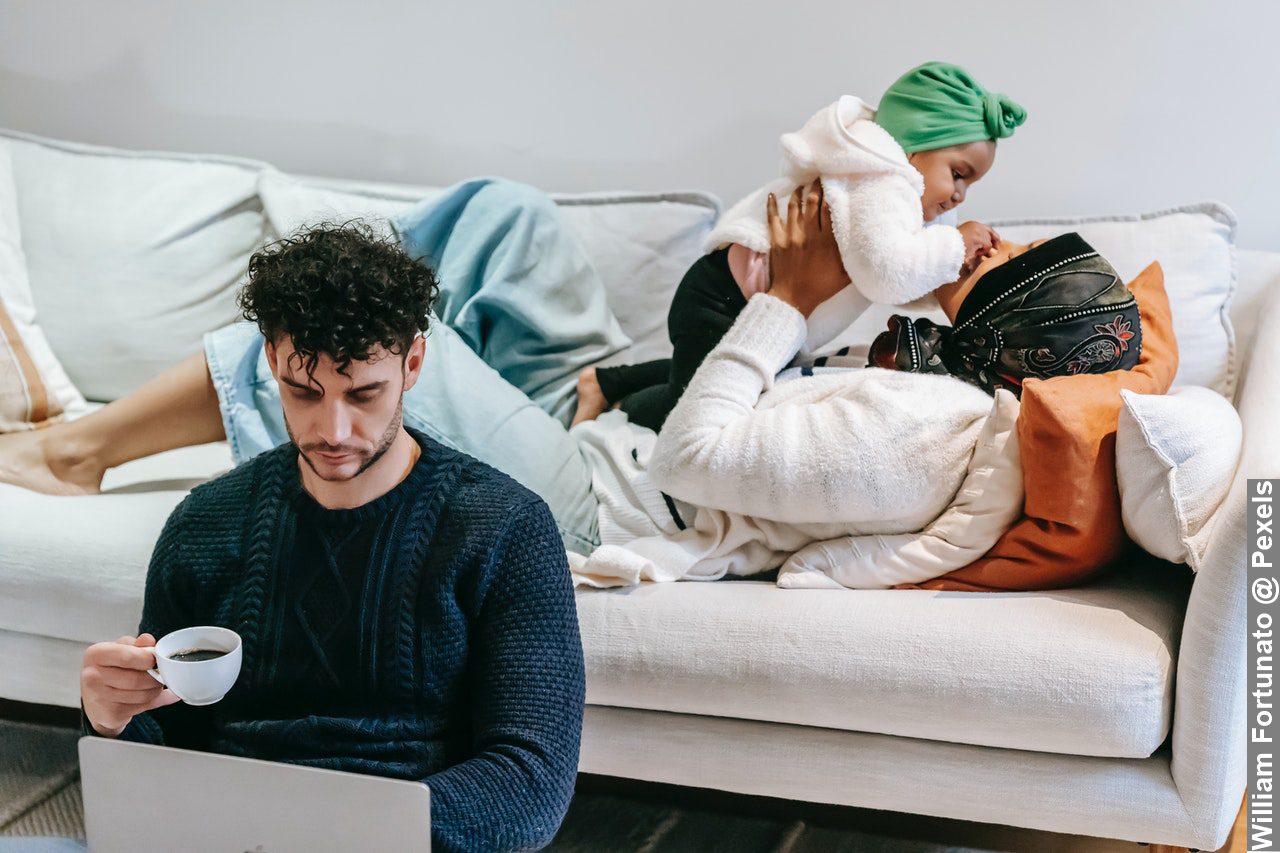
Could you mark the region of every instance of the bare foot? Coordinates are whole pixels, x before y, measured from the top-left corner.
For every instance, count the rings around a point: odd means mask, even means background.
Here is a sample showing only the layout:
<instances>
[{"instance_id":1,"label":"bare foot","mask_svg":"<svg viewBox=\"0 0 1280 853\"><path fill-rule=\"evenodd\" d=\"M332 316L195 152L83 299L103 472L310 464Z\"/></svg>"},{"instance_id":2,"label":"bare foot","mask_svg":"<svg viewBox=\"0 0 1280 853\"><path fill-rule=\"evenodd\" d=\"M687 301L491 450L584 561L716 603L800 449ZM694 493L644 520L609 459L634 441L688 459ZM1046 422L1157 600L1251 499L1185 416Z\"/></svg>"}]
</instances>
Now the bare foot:
<instances>
[{"instance_id":1,"label":"bare foot","mask_svg":"<svg viewBox=\"0 0 1280 853\"><path fill-rule=\"evenodd\" d=\"M577 382L577 409L571 427L585 421L593 420L608 409L608 403L597 380L595 368L587 368L580 372Z\"/></svg>"},{"instance_id":2,"label":"bare foot","mask_svg":"<svg viewBox=\"0 0 1280 853\"><path fill-rule=\"evenodd\" d=\"M0 481L50 495L90 495L99 493L104 469L94 463L88 455L77 453L65 439L63 431L64 425L32 431L0 435Z\"/></svg>"}]
</instances>

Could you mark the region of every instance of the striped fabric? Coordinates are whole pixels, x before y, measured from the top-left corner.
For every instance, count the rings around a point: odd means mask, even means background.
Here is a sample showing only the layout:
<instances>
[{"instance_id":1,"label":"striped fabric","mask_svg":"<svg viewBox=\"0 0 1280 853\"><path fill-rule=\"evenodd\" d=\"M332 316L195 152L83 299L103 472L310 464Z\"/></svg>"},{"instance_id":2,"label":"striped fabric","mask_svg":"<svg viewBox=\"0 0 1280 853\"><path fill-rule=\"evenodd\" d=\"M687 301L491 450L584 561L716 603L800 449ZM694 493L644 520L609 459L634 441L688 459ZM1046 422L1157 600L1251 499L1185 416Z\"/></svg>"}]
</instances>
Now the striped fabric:
<instances>
[{"instance_id":1,"label":"striped fabric","mask_svg":"<svg viewBox=\"0 0 1280 853\"><path fill-rule=\"evenodd\" d=\"M844 346L832 355L817 357L812 363L811 367L830 367L861 368L866 366L866 357L860 354L856 357L851 355L851 346Z\"/></svg>"},{"instance_id":2,"label":"striped fabric","mask_svg":"<svg viewBox=\"0 0 1280 853\"><path fill-rule=\"evenodd\" d=\"M17 325L4 304L0 301L0 433L28 430L52 424L62 419L63 411L61 404L49 390L23 340Z\"/></svg>"}]
</instances>

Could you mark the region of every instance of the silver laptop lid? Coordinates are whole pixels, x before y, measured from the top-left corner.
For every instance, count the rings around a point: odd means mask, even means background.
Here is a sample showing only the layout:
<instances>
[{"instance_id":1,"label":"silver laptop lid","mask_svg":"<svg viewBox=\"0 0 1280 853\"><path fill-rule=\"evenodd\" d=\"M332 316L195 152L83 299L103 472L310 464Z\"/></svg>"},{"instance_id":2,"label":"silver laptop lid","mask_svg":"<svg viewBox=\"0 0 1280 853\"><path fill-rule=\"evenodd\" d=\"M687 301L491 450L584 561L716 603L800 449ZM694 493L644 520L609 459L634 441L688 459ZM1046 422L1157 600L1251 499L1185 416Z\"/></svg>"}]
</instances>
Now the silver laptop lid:
<instances>
[{"instance_id":1,"label":"silver laptop lid","mask_svg":"<svg viewBox=\"0 0 1280 853\"><path fill-rule=\"evenodd\" d=\"M319 851L364 851L368 853L430 853L429 791L422 783L117 741L85 736L79 744L87 838L92 853L170 853L181 850L196 853L315 853Z\"/></svg>"}]
</instances>

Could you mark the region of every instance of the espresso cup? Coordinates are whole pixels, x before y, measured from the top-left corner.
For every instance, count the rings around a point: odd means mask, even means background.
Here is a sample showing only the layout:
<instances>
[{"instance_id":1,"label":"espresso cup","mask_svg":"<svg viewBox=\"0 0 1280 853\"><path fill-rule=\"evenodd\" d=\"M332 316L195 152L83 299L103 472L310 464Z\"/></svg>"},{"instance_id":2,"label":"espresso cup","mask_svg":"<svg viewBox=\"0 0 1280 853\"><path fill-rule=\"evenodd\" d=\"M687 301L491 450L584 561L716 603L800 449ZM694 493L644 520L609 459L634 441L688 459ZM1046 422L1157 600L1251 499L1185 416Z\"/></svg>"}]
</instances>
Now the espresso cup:
<instances>
[{"instance_id":1,"label":"espresso cup","mask_svg":"<svg viewBox=\"0 0 1280 853\"><path fill-rule=\"evenodd\" d=\"M153 650L156 660L156 668L148 671L150 675L189 705L198 706L209 705L220 701L237 681L242 661L242 645L240 636L232 630L211 625L182 629L168 634L159 640ZM219 657L197 661L174 660L171 656L194 650L218 650L226 653Z\"/></svg>"}]
</instances>

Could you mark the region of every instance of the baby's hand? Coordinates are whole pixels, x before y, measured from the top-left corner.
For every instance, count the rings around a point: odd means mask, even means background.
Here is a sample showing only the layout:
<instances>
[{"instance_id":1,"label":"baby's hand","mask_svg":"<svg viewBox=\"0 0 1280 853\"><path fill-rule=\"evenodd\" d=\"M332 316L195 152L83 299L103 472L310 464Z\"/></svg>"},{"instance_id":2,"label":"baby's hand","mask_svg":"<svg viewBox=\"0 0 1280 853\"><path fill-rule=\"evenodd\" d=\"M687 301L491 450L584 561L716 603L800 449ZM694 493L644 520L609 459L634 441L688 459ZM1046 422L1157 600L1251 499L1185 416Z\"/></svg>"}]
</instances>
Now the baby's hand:
<instances>
[{"instance_id":1,"label":"baby's hand","mask_svg":"<svg viewBox=\"0 0 1280 853\"><path fill-rule=\"evenodd\" d=\"M1000 241L999 235L989 226L983 223L975 221L966 221L957 227L965 241L965 259L961 269L963 273L970 271L978 265L982 259L995 253Z\"/></svg>"}]
</instances>

